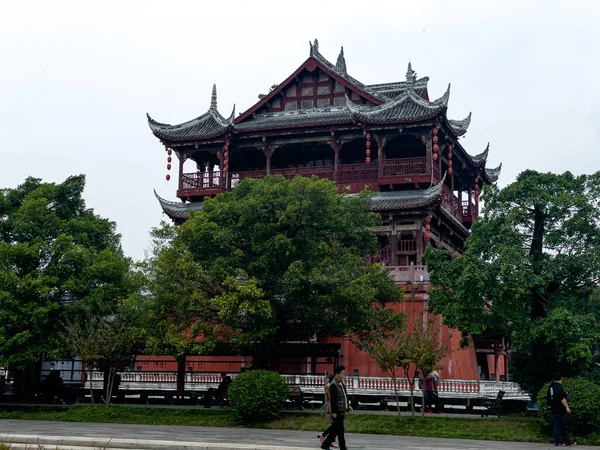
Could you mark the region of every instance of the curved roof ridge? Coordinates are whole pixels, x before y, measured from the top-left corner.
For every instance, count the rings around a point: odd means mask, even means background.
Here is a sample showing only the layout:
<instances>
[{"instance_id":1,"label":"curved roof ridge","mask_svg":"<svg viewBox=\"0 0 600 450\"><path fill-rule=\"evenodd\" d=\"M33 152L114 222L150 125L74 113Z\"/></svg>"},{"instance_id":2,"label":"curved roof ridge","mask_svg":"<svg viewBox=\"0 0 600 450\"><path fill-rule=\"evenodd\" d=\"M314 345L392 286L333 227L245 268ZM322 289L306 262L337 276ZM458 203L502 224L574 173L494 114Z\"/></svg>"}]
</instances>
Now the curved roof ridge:
<instances>
[{"instance_id":1,"label":"curved roof ridge","mask_svg":"<svg viewBox=\"0 0 600 450\"><path fill-rule=\"evenodd\" d=\"M489 141L485 149L482 153L472 156L470 156L472 160L475 164L485 163L487 159L489 152L489 145L490 147Z\"/></svg>"},{"instance_id":2,"label":"curved roof ridge","mask_svg":"<svg viewBox=\"0 0 600 450\"><path fill-rule=\"evenodd\" d=\"M458 120L446 119L449 125L454 134L458 136L462 135L466 133L471 121L472 113L471 111L468 116L462 120Z\"/></svg>"},{"instance_id":3,"label":"curved roof ridge","mask_svg":"<svg viewBox=\"0 0 600 450\"><path fill-rule=\"evenodd\" d=\"M498 180L501 173L502 167L502 162L495 168L485 168L485 172L491 182L495 182Z\"/></svg>"}]
</instances>

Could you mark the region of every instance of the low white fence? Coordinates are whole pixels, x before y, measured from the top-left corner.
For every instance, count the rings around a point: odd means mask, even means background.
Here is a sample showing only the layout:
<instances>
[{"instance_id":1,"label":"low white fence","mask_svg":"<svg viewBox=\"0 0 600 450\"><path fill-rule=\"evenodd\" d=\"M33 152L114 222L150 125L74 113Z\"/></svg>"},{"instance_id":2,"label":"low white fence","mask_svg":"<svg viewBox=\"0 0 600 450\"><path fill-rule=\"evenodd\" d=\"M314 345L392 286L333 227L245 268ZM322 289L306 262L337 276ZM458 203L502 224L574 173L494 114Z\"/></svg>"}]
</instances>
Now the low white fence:
<instances>
[{"instance_id":1,"label":"low white fence","mask_svg":"<svg viewBox=\"0 0 600 450\"><path fill-rule=\"evenodd\" d=\"M443 397L478 398L482 397L491 398L496 396L500 390L505 392L504 399L530 400L529 395L521 390L518 384L513 382L482 381L472 380L441 380L438 386L439 395ZM121 378L119 389L132 391L151 390L176 390L177 374L173 372L118 372ZM344 378L349 394L361 395L386 396L394 395L394 386L391 378L371 377L349 377ZM217 388L222 378L219 374L196 373L198 374L185 373L185 391L205 391L211 388ZM303 392L316 394L323 393L324 385L324 377L320 375L283 375L289 385L298 385ZM398 390L400 395L408 395L410 391L410 383L408 379L401 378L396 380ZM102 388L103 372L93 372L93 388ZM237 374L229 374L233 379ZM415 387L416 393L421 391ZM89 388L88 381L85 386Z\"/></svg>"}]
</instances>

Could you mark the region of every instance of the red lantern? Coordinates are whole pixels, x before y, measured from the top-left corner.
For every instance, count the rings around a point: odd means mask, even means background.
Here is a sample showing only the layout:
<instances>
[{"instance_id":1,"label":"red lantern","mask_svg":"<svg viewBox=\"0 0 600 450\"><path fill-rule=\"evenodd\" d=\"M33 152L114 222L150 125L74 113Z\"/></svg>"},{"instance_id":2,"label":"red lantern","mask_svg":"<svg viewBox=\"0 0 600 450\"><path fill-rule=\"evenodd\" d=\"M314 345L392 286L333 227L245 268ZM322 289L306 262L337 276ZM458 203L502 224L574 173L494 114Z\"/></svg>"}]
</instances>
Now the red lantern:
<instances>
[{"instance_id":1,"label":"red lantern","mask_svg":"<svg viewBox=\"0 0 600 450\"><path fill-rule=\"evenodd\" d=\"M371 158L368 156L367 156L365 162L366 160L367 165L368 164L371 162Z\"/></svg>"},{"instance_id":2,"label":"red lantern","mask_svg":"<svg viewBox=\"0 0 600 450\"><path fill-rule=\"evenodd\" d=\"M226 166L223 170L224 173L228 173L228 169Z\"/></svg>"},{"instance_id":3,"label":"red lantern","mask_svg":"<svg viewBox=\"0 0 600 450\"><path fill-rule=\"evenodd\" d=\"M431 216L427 216L425 219L425 221L428 225L431 221Z\"/></svg>"},{"instance_id":4,"label":"red lantern","mask_svg":"<svg viewBox=\"0 0 600 450\"><path fill-rule=\"evenodd\" d=\"M486 201L484 204L485 209L486 208L488 207L488 203Z\"/></svg>"},{"instance_id":5,"label":"red lantern","mask_svg":"<svg viewBox=\"0 0 600 450\"><path fill-rule=\"evenodd\" d=\"M448 162L448 166L451 167L453 163L451 159L449 159Z\"/></svg>"},{"instance_id":6,"label":"red lantern","mask_svg":"<svg viewBox=\"0 0 600 450\"><path fill-rule=\"evenodd\" d=\"M438 142L438 137L436 136L433 137L433 142L436 143Z\"/></svg>"},{"instance_id":7,"label":"red lantern","mask_svg":"<svg viewBox=\"0 0 600 450\"><path fill-rule=\"evenodd\" d=\"M438 155L439 154L435 153L431 156L433 157L433 161L437 161L438 157Z\"/></svg>"},{"instance_id":8,"label":"red lantern","mask_svg":"<svg viewBox=\"0 0 600 450\"><path fill-rule=\"evenodd\" d=\"M434 144L433 147L433 151L436 152L439 150L439 146L436 144Z\"/></svg>"},{"instance_id":9,"label":"red lantern","mask_svg":"<svg viewBox=\"0 0 600 450\"><path fill-rule=\"evenodd\" d=\"M170 157L168 157L167 160L168 163L171 163L172 162L172 158Z\"/></svg>"},{"instance_id":10,"label":"red lantern","mask_svg":"<svg viewBox=\"0 0 600 450\"><path fill-rule=\"evenodd\" d=\"M438 132L438 128L434 128L433 131L433 135L436 136L437 136Z\"/></svg>"},{"instance_id":11,"label":"red lantern","mask_svg":"<svg viewBox=\"0 0 600 450\"><path fill-rule=\"evenodd\" d=\"M171 170L171 164L167 164L167 170Z\"/></svg>"},{"instance_id":12,"label":"red lantern","mask_svg":"<svg viewBox=\"0 0 600 450\"><path fill-rule=\"evenodd\" d=\"M371 137L370 133L367 133L366 135L366 139L369 140L371 139Z\"/></svg>"},{"instance_id":13,"label":"red lantern","mask_svg":"<svg viewBox=\"0 0 600 450\"><path fill-rule=\"evenodd\" d=\"M452 157L452 152L448 152L448 159L451 159Z\"/></svg>"},{"instance_id":14,"label":"red lantern","mask_svg":"<svg viewBox=\"0 0 600 450\"><path fill-rule=\"evenodd\" d=\"M169 181L171 177L170 176L168 173L166 176L166 180Z\"/></svg>"},{"instance_id":15,"label":"red lantern","mask_svg":"<svg viewBox=\"0 0 600 450\"><path fill-rule=\"evenodd\" d=\"M169 148L167 152L169 156L172 154L172 150L170 149Z\"/></svg>"},{"instance_id":16,"label":"red lantern","mask_svg":"<svg viewBox=\"0 0 600 450\"><path fill-rule=\"evenodd\" d=\"M432 239L431 238L431 237L430 233L426 233L425 235L425 239L428 240Z\"/></svg>"},{"instance_id":17,"label":"red lantern","mask_svg":"<svg viewBox=\"0 0 600 450\"><path fill-rule=\"evenodd\" d=\"M226 151L228 151L229 147L229 145L227 142L224 146L223 150Z\"/></svg>"},{"instance_id":18,"label":"red lantern","mask_svg":"<svg viewBox=\"0 0 600 450\"><path fill-rule=\"evenodd\" d=\"M371 152L368 148L366 151L366 156L370 156L371 154Z\"/></svg>"},{"instance_id":19,"label":"red lantern","mask_svg":"<svg viewBox=\"0 0 600 450\"><path fill-rule=\"evenodd\" d=\"M229 160L225 159L223 164L225 165L223 166L228 166L228 161Z\"/></svg>"},{"instance_id":20,"label":"red lantern","mask_svg":"<svg viewBox=\"0 0 600 450\"><path fill-rule=\"evenodd\" d=\"M451 175L452 175L453 171L452 167L449 167L448 170L448 174Z\"/></svg>"},{"instance_id":21,"label":"red lantern","mask_svg":"<svg viewBox=\"0 0 600 450\"><path fill-rule=\"evenodd\" d=\"M425 231L430 231L431 227L430 224L426 224L425 229L427 230Z\"/></svg>"},{"instance_id":22,"label":"red lantern","mask_svg":"<svg viewBox=\"0 0 600 450\"><path fill-rule=\"evenodd\" d=\"M228 151L225 151L224 154L224 158L227 159L228 157Z\"/></svg>"},{"instance_id":23,"label":"red lantern","mask_svg":"<svg viewBox=\"0 0 600 450\"><path fill-rule=\"evenodd\" d=\"M367 148L371 148L371 141L367 141Z\"/></svg>"}]
</instances>

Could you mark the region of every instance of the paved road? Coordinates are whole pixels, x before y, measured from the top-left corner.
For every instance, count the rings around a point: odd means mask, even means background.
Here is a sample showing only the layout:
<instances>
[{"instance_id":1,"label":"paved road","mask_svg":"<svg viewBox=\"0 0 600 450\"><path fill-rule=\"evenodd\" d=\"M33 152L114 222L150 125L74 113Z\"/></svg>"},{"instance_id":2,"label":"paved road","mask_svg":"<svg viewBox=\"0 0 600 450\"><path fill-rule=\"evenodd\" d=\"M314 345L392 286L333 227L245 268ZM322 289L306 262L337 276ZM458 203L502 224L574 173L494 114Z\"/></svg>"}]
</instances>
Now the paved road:
<instances>
[{"instance_id":1,"label":"paved road","mask_svg":"<svg viewBox=\"0 0 600 450\"><path fill-rule=\"evenodd\" d=\"M308 448L319 448L315 432L279 430L266 430L235 428L231 429L202 427L85 423L7 420L0 420L0 442L24 442L28 438L30 443L38 443L52 447L59 446L74 445L100 448L159 449L205 449L234 450L239 449L304 450ZM394 436L350 434L347 439L350 450L395 450L399 449L416 450L537 450L555 448L549 444L539 444L447 439ZM579 446L576 448L598 450L598 447Z\"/></svg>"}]
</instances>

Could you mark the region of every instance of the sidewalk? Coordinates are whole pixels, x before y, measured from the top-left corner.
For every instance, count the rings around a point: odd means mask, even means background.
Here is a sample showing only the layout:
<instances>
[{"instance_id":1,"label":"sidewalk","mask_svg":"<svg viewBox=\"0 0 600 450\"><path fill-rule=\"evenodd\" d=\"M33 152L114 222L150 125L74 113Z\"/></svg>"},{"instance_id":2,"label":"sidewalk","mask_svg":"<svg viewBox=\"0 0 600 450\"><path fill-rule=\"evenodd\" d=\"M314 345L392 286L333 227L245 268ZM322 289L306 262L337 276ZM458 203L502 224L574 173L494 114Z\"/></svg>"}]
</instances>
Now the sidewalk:
<instances>
[{"instance_id":1,"label":"sidewalk","mask_svg":"<svg viewBox=\"0 0 600 450\"><path fill-rule=\"evenodd\" d=\"M0 420L0 442L8 444L31 444L35 450L43 447L53 449L57 448L118 449L193 450L294 450L319 449L319 443L315 432L278 430L265 430L238 428L228 429L220 428L146 425L85 423L7 420ZM347 434L347 442L350 450L510 450L538 450L554 448L552 444L542 444L484 441L359 434ZM597 449L597 447L577 446L583 450Z\"/></svg>"}]
</instances>

